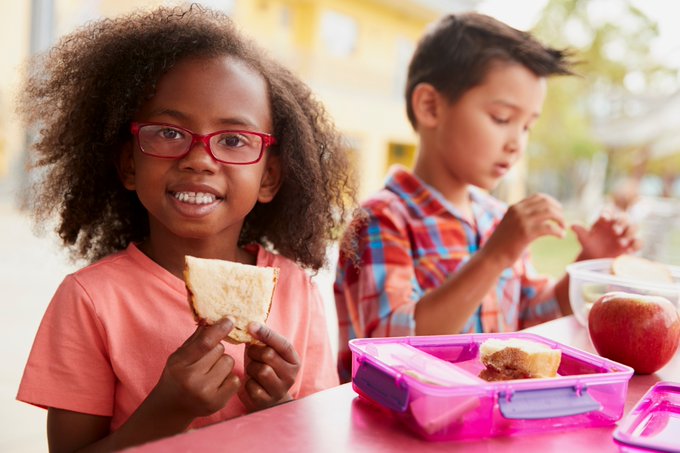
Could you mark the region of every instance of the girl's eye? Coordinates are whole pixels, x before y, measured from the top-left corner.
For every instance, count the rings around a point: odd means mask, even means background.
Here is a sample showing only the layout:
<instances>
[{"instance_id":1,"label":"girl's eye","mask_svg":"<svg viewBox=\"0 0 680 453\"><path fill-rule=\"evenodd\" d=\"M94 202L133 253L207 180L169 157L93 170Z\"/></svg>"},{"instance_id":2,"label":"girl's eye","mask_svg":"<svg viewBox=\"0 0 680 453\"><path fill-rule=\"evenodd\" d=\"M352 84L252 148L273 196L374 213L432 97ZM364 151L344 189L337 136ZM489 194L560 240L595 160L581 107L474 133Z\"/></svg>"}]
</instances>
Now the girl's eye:
<instances>
[{"instance_id":1,"label":"girl's eye","mask_svg":"<svg viewBox=\"0 0 680 453\"><path fill-rule=\"evenodd\" d=\"M231 134L222 134L219 139L219 145L230 148L236 148L248 145L248 140L246 136L241 134L229 133Z\"/></svg>"},{"instance_id":2,"label":"girl's eye","mask_svg":"<svg viewBox=\"0 0 680 453\"><path fill-rule=\"evenodd\" d=\"M511 121L507 118L500 117L493 115L491 115L492 120L496 123L499 124L507 124Z\"/></svg>"},{"instance_id":3,"label":"girl's eye","mask_svg":"<svg viewBox=\"0 0 680 453\"><path fill-rule=\"evenodd\" d=\"M176 129L170 128L164 128L158 131L158 133L161 138L168 140L179 140L183 138L183 136L182 132Z\"/></svg>"}]
</instances>

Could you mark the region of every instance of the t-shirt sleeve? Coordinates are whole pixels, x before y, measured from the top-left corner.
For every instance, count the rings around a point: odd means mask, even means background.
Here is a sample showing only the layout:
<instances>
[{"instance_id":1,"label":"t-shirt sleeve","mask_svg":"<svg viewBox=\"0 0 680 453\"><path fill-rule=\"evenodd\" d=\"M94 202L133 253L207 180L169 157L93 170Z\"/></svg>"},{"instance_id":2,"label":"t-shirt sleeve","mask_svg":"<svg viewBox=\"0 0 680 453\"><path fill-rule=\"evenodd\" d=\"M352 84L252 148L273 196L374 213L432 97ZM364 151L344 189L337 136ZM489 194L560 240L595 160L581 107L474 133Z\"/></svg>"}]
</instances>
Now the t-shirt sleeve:
<instances>
[{"instance_id":1,"label":"t-shirt sleeve","mask_svg":"<svg viewBox=\"0 0 680 453\"><path fill-rule=\"evenodd\" d=\"M65 278L53 297L44 315L37 333L26 365L17 396L18 400L43 407L51 407L100 416L111 416L113 411L115 379L107 350L105 330L95 311L91 300L86 291L79 283L76 277L71 275Z\"/></svg>"},{"instance_id":2,"label":"t-shirt sleeve","mask_svg":"<svg viewBox=\"0 0 680 453\"><path fill-rule=\"evenodd\" d=\"M416 281L413 261L410 244L404 222L400 221L398 216L388 210L377 212L371 211L355 225L350 247L357 254L355 258L344 252L340 253L334 290L338 315L340 341L339 346L339 361L347 361L349 357L347 342L351 338L413 335L415 331L414 311L416 302L423 296Z\"/></svg>"},{"instance_id":3,"label":"t-shirt sleeve","mask_svg":"<svg viewBox=\"0 0 680 453\"><path fill-rule=\"evenodd\" d=\"M519 328L522 329L558 318L562 315L555 293L555 285L553 280L549 277L538 274L531 262L528 251L523 257L523 266L524 272L522 278L520 299L519 320Z\"/></svg>"}]
</instances>

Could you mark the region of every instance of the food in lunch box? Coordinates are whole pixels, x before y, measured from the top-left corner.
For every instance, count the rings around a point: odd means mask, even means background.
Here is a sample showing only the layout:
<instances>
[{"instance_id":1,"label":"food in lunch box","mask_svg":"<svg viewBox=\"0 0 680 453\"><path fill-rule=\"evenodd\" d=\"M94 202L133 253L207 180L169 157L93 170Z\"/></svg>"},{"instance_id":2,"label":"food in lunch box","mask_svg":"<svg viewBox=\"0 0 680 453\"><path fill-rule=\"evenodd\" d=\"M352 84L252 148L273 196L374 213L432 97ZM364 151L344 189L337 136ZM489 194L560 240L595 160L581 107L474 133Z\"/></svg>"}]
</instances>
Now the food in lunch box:
<instances>
[{"instance_id":1,"label":"food in lunch box","mask_svg":"<svg viewBox=\"0 0 680 453\"><path fill-rule=\"evenodd\" d=\"M480 345L480 359L486 368L480 372L479 377L487 381L494 381L533 378L546 378L555 377L561 361L561 351L540 343L528 340L516 338L506 340L491 338Z\"/></svg>"},{"instance_id":2,"label":"food in lunch box","mask_svg":"<svg viewBox=\"0 0 680 453\"><path fill-rule=\"evenodd\" d=\"M612 265L612 274L616 276L633 280L643 281L651 283L670 284L674 283L672 275L669 268L663 264L639 257L630 255L621 255L613 260Z\"/></svg>"},{"instance_id":3,"label":"food in lunch box","mask_svg":"<svg viewBox=\"0 0 680 453\"><path fill-rule=\"evenodd\" d=\"M190 256L185 256L184 278L189 295L190 305L196 317L204 320L210 325L226 317L231 318L234 322L234 327L226 340L236 344L258 342L247 331L248 322L265 322L268 316L279 272L279 268L254 266L222 260L198 258Z\"/></svg>"}]
</instances>

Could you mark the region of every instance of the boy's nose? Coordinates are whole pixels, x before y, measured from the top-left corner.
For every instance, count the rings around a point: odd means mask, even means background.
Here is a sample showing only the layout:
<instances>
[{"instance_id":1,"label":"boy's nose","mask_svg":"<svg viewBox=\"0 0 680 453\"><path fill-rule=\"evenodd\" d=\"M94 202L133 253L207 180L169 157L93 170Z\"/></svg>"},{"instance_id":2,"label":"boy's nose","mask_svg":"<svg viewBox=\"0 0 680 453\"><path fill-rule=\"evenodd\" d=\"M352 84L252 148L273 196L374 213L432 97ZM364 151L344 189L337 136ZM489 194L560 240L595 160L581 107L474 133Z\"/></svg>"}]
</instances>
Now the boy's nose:
<instances>
[{"instance_id":1,"label":"boy's nose","mask_svg":"<svg viewBox=\"0 0 680 453\"><path fill-rule=\"evenodd\" d=\"M520 129L512 132L506 139L506 143L505 147L508 152L518 153L522 153L526 146L528 137L526 136L528 135L524 129Z\"/></svg>"}]
</instances>

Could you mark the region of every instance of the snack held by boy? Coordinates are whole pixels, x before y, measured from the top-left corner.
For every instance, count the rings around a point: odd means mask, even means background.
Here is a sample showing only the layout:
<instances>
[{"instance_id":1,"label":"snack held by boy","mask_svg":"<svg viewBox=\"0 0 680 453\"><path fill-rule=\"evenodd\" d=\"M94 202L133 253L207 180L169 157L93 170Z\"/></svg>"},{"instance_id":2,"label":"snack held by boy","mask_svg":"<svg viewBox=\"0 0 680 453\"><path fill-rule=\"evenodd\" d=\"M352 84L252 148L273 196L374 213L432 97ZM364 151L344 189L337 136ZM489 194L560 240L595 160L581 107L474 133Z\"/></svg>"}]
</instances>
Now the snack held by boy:
<instances>
[{"instance_id":1,"label":"snack held by boy","mask_svg":"<svg viewBox=\"0 0 680 453\"><path fill-rule=\"evenodd\" d=\"M303 268L319 269L354 190L348 183L348 162L334 128L307 86L241 35L226 15L195 6L165 8L92 23L64 38L40 60L28 79L20 106L27 124L39 124L42 131L34 149L41 176L32 205L38 220L56 216L59 236L76 257L92 263L64 279L45 313L24 372L17 399L48 409L48 439L51 450L113 451L276 405L338 384L320 293ZM224 295L242 300L204 301L215 289L192 272L188 278L202 317L206 304L222 307L226 316L196 323L183 277L186 256L277 269L257 294L240 286ZM223 278L246 279L252 286L260 274L238 266L223 266L236 273ZM266 318L266 324L241 321Z\"/></svg>"},{"instance_id":2,"label":"snack held by boy","mask_svg":"<svg viewBox=\"0 0 680 453\"><path fill-rule=\"evenodd\" d=\"M564 237L566 227L560 203L548 195L536 194L508 207L489 194L525 152L531 129L539 119L546 94L546 79L553 75L571 75L569 56L566 52L545 46L527 33L517 30L486 15L472 13L442 17L421 39L410 62L405 92L408 117L420 140L414 169L393 168L382 190L363 202L364 215L357 218L345 240L350 251L340 253L335 289L340 334L339 369L342 381L350 378L351 354L346 344L351 338L368 337L513 331L570 313L566 276L556 284L533 270L527 247L538 238L546 236ZM639 248L634 229L620 219L601 217L589 228L572 225L582 249L577 259L616 256Z\"/></svg>"}]
</instances>

